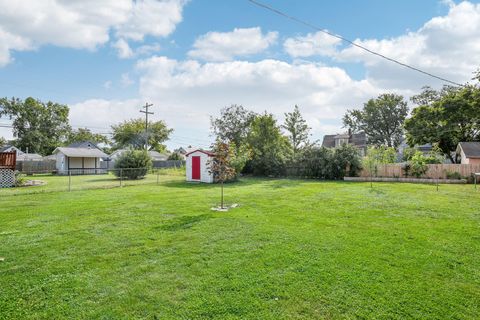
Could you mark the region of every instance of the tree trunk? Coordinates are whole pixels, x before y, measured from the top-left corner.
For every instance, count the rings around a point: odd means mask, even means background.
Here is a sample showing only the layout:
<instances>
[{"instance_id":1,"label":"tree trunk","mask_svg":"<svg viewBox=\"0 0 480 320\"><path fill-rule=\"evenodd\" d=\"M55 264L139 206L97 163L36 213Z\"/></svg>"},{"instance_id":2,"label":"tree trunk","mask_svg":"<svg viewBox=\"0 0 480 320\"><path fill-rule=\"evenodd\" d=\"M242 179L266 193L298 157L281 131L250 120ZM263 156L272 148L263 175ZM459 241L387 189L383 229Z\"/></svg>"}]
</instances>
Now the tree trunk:
<instances>
[{"instance_id":1,"label":"tree trunk","mask_svg":"<svg viewBox=\"0 0 480 320\"><path fill-rule=\"evenodd\" d=\"M221 182L221 209L224 209L224 192L223 179Z\"/></svg>"}]
</instances>

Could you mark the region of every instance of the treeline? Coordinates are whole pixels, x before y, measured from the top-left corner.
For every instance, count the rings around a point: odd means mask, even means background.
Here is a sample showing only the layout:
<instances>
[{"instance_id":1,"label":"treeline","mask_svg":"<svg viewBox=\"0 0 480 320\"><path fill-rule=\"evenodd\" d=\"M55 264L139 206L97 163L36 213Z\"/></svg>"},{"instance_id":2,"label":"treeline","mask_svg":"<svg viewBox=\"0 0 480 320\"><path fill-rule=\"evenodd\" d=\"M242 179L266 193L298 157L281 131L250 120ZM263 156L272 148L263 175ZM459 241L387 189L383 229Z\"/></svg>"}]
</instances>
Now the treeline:
<instances>
[{"instance_id":1,"label":"treeline","mask_svg":"<svg viewBox=\"0 0 480 320\"><path fill-rule=\"evenodd\" d=\"M266 112L261 114L254 113L240 105L232 105L221 110L219 118L211 118L211 127L217 142L214 146L214 151L224 153L225 144L229 145L231 149L228 153L233 167L237 173L253 174L260 176L281 176L290 175L330 179L340 179L347 175L356 175L361 167L361 158L358 149L347 144L335 149L331 149L318 146L316 141L310 141L310 128L301 114L297 105L293 111L285 114L285 123L279 124L273 115Z\"/></svg>"},{"instance_id":2,"label":"treeline","mask_svg":"<svg viewBox=\"0 0 480 320\"><path fill-rule=\"evenodd\" d=\"M12 120L12 128L15 139L11 143L22 150L26 150L30 153L37 153L45 156L51 154L56 147L68 145L75 142L88 141L104 145L107 152L122 148L143 149L147 146L151 150L162 152L166 150L166 146L163 144L174 130L168 127L164 121L149 122L148 131L145 131L145 123L143 119L133 119L111 126L111 140L104 134L93 133L89 128L72 128L69 122L69 109L67 105L51 102L44 102L30 97L24 100L16 98L0 98L0 116ZM6 144L6 139L0 140L0 144Z\"/></svg>"}]
</instances>

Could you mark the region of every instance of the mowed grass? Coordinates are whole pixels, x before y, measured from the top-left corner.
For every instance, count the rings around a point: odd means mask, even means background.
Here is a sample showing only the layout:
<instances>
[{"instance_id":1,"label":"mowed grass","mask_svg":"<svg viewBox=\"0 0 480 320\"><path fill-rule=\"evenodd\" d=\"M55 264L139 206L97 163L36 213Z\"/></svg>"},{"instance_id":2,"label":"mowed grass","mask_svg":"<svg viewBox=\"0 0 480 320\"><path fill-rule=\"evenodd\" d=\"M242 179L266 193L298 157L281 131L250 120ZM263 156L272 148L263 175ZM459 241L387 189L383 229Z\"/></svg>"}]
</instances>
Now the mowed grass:
<instances>
[{"instance_id":1,"label":"mowed grass","mask_svg":"<svg viewBox=\"0 0 480 320\"><path fill-rule=\"evenodd\" d=\"M380 319L474 319L480 314L480 191L475 192L472 185L440 185L439 191L432 185L408 184L375 184L373 189L363 183L249 179L226 185L226 200L241 205L227 213L214 212L209 209L218 202L219 186L188 184L177 178L157 184L121 188L6 196L0 198L0 261L0 319L323 319L351 318Z\"/></svg>"}]
</instances>

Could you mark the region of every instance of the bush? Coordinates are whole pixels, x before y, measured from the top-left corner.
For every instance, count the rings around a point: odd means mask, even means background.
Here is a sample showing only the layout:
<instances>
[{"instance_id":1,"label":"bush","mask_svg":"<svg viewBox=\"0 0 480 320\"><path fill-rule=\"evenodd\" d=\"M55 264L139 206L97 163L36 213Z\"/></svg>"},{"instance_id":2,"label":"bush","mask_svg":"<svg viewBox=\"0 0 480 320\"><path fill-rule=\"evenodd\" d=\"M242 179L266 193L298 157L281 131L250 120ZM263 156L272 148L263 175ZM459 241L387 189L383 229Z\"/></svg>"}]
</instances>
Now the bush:
<instances>
[{"instance_id":1,"label":"bush","mask_svg":"<svg viewBox=\"0 0 480 320\"><path fill-rule=\"evenodd\" d=\"M17 187L19 187L24 186L25 182L25 177L21 172L17 171L15 171L15 182L14 186Z\"/></svg>"},{"instance_id":2,"label":"bush","mask_svg":"<svg viewBox=\"0 0 480 320\"><path fill-rule=\"evenodd\" d=\"M148 153L144 150L130 150L123 153L115 162L115 169L114 174L118 177L122 177L126 179L139 179L144 177L152 166L152 162L151 158Z\"/></svg>"},{"instance_id":3,"label":"bush","mask_svg":"<svg viewBox=\"0 0 480 320\"><path fill-rule=\"evenodd\" d=\"M412 175L418 178L419 178L425 174L428 170L427 159L421 152L417 151L413 156L410 161L411 167L411 171Z\"/></svg>"},{"instance_id":4,"label":"bush","mask_svg":"<svg viewBox=\"0 0 480 320\"><path fill-rule=\"evenodd\" d=\"M460 173L458 172L447 172L446 175L447 179L455 180L459 180L463 178L462 177Z\"/></svg>"},{"instance_id":5,"label":"bush","mask_svg":"<svg viewBox=\"0 0 480 320\"><path fill-rule=\"evenodd\" d=\"M176 152L172 152L174 153L170 154L167 160L184 160L183 156L180 153Z\"/></svg>"},{"instance_id":6,"label":"bush","mask_svg":"<svg viewBox=\"0 0 480 320\"><path fill-rule=\"evenodd\" d=\"M350 145L343 145L342 147L334 149L313 147L305 150L300 158L292 165L296 172L292 172L292 175L303 177L333 180L342 179L346 176L357 176L361 168L361 161L359 153L357 149Z\"/></svg>"}]
</instances>

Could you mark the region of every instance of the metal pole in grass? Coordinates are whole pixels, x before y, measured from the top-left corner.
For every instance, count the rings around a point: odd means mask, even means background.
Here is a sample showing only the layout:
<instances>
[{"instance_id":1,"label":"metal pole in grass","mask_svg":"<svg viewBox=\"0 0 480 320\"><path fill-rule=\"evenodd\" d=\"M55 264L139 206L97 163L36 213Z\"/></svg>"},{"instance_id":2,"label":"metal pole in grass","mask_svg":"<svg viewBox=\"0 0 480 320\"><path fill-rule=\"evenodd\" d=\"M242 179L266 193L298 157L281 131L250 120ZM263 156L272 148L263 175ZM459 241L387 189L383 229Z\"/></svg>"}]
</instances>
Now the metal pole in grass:
<instances>
[{"instance_id":1,"label":"metal pole in grass","mask_svg":"<svg viewBox=\"0 0 480 320\"><path fill-rule=\"evenodd\" d=\"M120 187L122 187L123 173L123 169L120 169Z\"/></svg>"},{"instance_id":2,"label":"metal pole in grass","mask_svg":"<svg viewBox=\"0 0 480 320\"><path fill-rule=\"evenodd\" d=\"M69 178L68 177L69 184L68 189L70 193L71 190L71 172L72 171L68 170L68 174Z\"/></svg>"},{"instance_id":3,"label":"metal pole in grass","mask_svg":"<svg viewBox=\"0 0 480 320\"><path fill-rule=\"evenodd\" d=\"M156 169L157 182L157 186L159 183L159 171L160 170Z\"/></svg>"}]
</instances>

